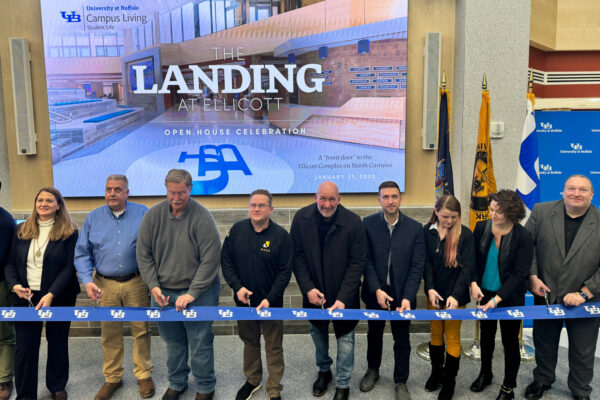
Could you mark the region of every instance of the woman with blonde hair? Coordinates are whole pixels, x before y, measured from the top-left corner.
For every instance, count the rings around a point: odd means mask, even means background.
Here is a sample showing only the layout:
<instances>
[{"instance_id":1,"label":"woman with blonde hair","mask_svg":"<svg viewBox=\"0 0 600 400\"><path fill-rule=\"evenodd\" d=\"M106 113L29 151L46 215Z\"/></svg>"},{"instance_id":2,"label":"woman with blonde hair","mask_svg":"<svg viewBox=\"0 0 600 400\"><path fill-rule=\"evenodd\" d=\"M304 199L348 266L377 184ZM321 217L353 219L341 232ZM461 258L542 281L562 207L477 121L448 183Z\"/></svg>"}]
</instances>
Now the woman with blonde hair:
<instances>
[{"instance_id":1,"label":"woman with blonde hair","mask_svg":"<svg viewBox=\"0 0 600 400\"><path fill-rule=\"evenodd\" d=\"M464 308L469 301L469 285L475 262L474 242L472 233L467 227L461 224L461 207L459 201L452 195L446 194L437 201L429 222L423 227L426 249L426 257L424 279L427 309L449 309ZM461 351L460 338L461 320L437 320L430 322L431 336L429 351L432 367L431 375L425 385L425 390L432 392L443 386L437 399L446 400L453 398L456 376L458 371Z\"/></svg>"},{"instance_id":2,"label":"woman with blonde hair","mask_svg":"<svg viewBox=\"0 0 600 400\"><path fill-rule=\"evenodd\" d=\"M36 195L31 216L23 223L18 226L12 242L11 252L5 270L6 280L13 293L12 300L14 305L23 307L32 306L38 310L45 307L74 306L76 297L80 290L73 261L75 244L78 236L77 229L66 208L63 197L57 189L45 186ZM43 322L16 322L15 383L17 394L16 399L36 399L37 394L39 350ZM67 399L66 386L69 371L68 340L70 322L48 322L46 324L46 339L48 343L48 351L46 371L46 386L52 394L52 399L63 400Z\"/></svg>"}]
</instances>

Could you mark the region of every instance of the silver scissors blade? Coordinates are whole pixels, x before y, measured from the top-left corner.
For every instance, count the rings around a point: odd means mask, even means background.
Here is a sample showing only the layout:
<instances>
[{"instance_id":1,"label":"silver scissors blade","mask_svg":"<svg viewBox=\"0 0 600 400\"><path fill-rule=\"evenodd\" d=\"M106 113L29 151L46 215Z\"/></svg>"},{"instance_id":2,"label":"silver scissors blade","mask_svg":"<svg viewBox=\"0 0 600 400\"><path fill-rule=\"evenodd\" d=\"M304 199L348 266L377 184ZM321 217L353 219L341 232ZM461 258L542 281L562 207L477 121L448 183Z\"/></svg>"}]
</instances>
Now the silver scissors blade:
<instances>
[{"instance_id":1,"label":"silver scissors blade","mask_svg":"<svg viewBox=\"0 0 600 400\"><path fill-rule=\"evenodd\" d=\"M323 297L321 296L319 296L320 298L322 313L324 313L324 304Z\"/></svg>"},{"instance_id":2,"label":"silver scissors blade","mask_svg":"<svg viewBox=\"0 0 600 400\"><path fill-rule=\"evenodd\" d=\"M389 300L387 298L386 300L386 305L388 312L392 313L391 312L391 309Z\"/></svg>"},{"instance_id":3,"label":"silver scissors blade","mask_svg":"<svg viewBox=\"0 0 600 400\"><path fill-rule=\"evenodd\" d=\"M248 306L250 310L251 312L252 310L252 308L250 302L250 297L247 293L245 296Z\"/></svg>"},{"instance_id":4,"label":"silver scissors blade","mask_svg":"<svg viewBox=\"0 0 600 400\"><path fill-rule=\"evenodd\" d=\"M550 306L548 298L548 292L544 289L543 288L545 302L548 309L550 309Z\"/></svg>"},{"instance_id":5,"label":"silver scissors blade","mask_svg":"<svg viewBox=\"0 0 600 400\"><path fill-rule=\"evenodd\" d=\"M31 296L27 296L27 299L30 307L34 307L34 306L31 300Z\"/></svg>"}]
</instances>

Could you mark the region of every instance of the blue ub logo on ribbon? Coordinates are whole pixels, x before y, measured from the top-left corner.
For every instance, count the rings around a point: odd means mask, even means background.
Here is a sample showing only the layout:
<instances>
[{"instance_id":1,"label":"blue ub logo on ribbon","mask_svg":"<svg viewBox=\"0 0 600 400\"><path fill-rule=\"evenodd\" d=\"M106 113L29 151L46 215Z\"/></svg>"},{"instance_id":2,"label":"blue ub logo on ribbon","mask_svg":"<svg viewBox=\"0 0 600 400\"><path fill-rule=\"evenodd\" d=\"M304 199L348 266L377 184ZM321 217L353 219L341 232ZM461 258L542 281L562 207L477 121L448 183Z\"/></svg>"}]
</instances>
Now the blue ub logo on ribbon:
<instances>
[{"instance_id":1,"label":"blue ub logo on ribbon","mask_svg":"<svg viewBox=\"0 0 600 400\"><path fill-rule=\"evenodd\" d=\"M81 15L76 13L76 11L71 11L70 14L67 14L67 11L62 11L60 12L63 19L67 20L67 22L72 23L81 22Z\"/></svg>"},{"instance_id":2,"label":"blue ub logo on ribbon","mask_svg":"<svg viewBox=\"0 0 600 400\"><path fill-rule=\"evenodd\" d=\"M228 171L241 170L246 175L252 175L252 174L236 146L229 144L224 144L220 145L201 145L197 155L189 154L186 152L181 152L179 162L182 163L189 159L198 159L198 176L204 177L208 171L219 171L220 175L215 179L203 181L193 181L192 191L192 195L214 194L219 192L225 188L229 181L229 175ZM226 156L233 156L234 160L226 160Z\"/></svg>"}]
</instances>

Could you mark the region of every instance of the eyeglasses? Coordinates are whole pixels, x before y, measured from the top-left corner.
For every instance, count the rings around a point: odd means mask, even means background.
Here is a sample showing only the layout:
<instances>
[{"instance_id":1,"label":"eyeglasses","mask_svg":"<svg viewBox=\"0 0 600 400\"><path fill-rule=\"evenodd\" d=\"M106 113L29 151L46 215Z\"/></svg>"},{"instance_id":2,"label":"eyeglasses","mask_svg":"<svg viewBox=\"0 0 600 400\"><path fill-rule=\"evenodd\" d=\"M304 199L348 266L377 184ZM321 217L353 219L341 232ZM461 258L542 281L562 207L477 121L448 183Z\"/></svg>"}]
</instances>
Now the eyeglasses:
<instances>
[{"instance_id":1,"label":"eyeglasses","mask_svg":"<svg viewBox=\"0 0 600 400\"><path fill-rule=\"evenodd\" d=\"M269 205L264 203L258 204L251 203L249 207L251 208L249 209L264 209L269 207Z\"/></svg>"}]
</instances>

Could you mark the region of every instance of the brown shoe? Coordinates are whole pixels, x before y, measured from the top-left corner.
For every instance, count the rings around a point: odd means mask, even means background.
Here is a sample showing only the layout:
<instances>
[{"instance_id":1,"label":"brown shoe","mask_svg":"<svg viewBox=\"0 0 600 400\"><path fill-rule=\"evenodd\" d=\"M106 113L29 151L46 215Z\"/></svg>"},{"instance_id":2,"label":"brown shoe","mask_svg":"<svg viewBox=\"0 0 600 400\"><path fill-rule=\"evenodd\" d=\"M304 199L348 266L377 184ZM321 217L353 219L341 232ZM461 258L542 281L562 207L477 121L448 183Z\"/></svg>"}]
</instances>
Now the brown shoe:
<instances>
[{"instance_id":1,"label":"brown shoe","mask_svg":"<svg viewBox=\"0 0 600 400\"><path fill-rule=\"evenodd\" d=\"M105 383L100 389L97 393L94 399L95 400L109 400L117 389L123 386L122 380L118 382L114 383L110 382L105 382Z\"/></svg>"},{"instance_id":2,"label":"brown shoe","mask_svg":"<svg viewBox=\"0 0 600 400\"><path fill-rule=\"evenodd\" d=\"M12 379L11 381L5 382L0 383L0 400L6 400L10 398L12 393L13 388L13 384Z\"/></svg>"},{"instance_id":3,"label":"brown shoe","mask_svg":"<svg viewBox=\"0 0 600 400\"><path fill-rule=\"evenodd\" d=\"M155 386L151 376L150 377L139 380L138 381L140 394L142 398L148 398L154 396L155 392Z\"/></svg>"},{"instance_id":4,"label":"brown shoe","mask_svg":"<svg viewBox=\"0 0 600 400\"><path fill-rule=\"evenodd\" d=\"M55 400L67 400L67 392L64 390L54 393L52 393L52 399Z\"/></svg>"},{"instance_id":5,"label":"brown shoe","mask_svg":"<svg viewBox=\"0 0 600 400\"><path fill-rule=\"evenodd\" d=\"M215 392L214 389L212 392L204 394L198 393L196 393L195 400L212 400L214 396Z\"/></svg>"}]
</instances>

